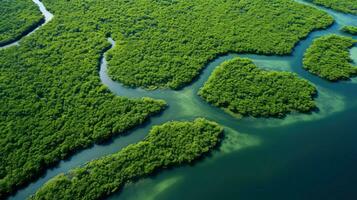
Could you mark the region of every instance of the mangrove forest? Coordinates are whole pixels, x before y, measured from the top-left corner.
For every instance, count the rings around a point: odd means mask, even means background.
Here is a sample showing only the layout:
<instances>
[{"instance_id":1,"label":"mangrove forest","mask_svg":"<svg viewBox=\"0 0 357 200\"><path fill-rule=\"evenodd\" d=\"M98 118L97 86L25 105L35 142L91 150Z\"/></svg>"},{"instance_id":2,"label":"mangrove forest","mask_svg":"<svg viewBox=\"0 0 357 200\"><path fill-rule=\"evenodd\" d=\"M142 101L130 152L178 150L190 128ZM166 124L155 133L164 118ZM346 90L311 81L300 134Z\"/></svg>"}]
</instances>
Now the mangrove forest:
<instances>
[{"instance_id":1,"label":"mangrove forest","mask_svg":"<svg viewBox=\"0 0 357 200\"><path fill-rule=\"evenodd\" d=\"M357 76L357 67L352 64L352 60L350 57L350 52L349 50L357 41L351 38L342 36L334 35L328 35L316 39L312 44L307 50L304 56L303 63L305 69L314 74L322 78L332 81L346 80L352 77Z\"/></svg>"},{"instance_id":2,"label":"mangrove forest","mask_svg":"<svg viewBox=\"0 0 357 200\"><path fill-rule=\"evenodd\" d=\"M166 123L159 126L154 126L148 135L144 140L129 146L114 154L88 163L84 166L73 170L66 174L61 174L55 177L43 186L31 199L34 200L72 199L81 200L100 199L120 189L126 183L133 181L151 174L156 171L174 166L191 163L206 154L211 150L218 145L223 135L223 129L216 123L200 118L190 122L186 121L180 122L175 121Z\"/></svg>"},{"instance_id":3,"label":"mangrove forest","mask_svg":"<svg viewBox=\"0 0 357 200\"><path fill-rule=\"evenodd\" d=\"M199 91L199 95L208 102L214 105L222 108L231 113L244 116L263 117L282 117L293 111L304 112L308 112L316 108L313 98L317 91L315 87L305 80L298 78L296 75L289 72L282 72L268 71L258 68L251 60L244 58L236 58L226 62L216 68L209 79Z\"/></svg>"}]
</instances>

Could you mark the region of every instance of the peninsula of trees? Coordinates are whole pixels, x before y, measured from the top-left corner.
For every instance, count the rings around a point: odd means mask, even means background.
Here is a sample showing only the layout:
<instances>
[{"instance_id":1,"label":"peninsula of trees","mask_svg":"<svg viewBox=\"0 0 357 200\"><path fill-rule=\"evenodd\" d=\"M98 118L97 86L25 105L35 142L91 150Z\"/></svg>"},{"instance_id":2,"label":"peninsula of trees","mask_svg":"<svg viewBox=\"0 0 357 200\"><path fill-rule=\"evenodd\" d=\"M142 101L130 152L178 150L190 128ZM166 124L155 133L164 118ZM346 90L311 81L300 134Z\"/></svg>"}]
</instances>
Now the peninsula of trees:
<instances>
[{"instance_id":1,"label":"peninsula of trees","mask_svg":"<svg viewBox=\"0 0 357 200\"><path fill-rule=\"evenodd\" d=\"M149 175L156 171L170 167L190 163L207 153L219 144L223 130L218 124L200 118L190 122L169 122L162 125L153 127L147 137L142 141L128 146L117 153L97 160L92 161L82 167L72 170L67 174L63 174L56 176L39 189L31 199L34 200L51 200L55 199L68 200L74 199L79 200L91 200L100 199L119 190L127 183Z\"/></svg>"},{"instance_id":2,"label":"peninsula of trees","mask_svg":"<svg viewBox=\"0 0 357 200\"><path fill-rule=\"evenodd\" d=\"M344 26L342 29L343 32L353 35L357 35L357 26Z\"/></svg>"},{"instance_id":3,"label":"peninsula of trees","mask_svg":"<svg viewBox=\"0 0 357 200\"><path fill-rule=\"evenodd\" d=\"M199 95L208 102L225 110L231 113L243 116L264 117L283 117L288 113L293 111L304 112L308 112L316 107L312 97L316 94L316 88L304 80L299 78L295 74L288 72L277 72L260 69L249 59L241 58L236 58L222 64L214 71L209 79L199 91Z\"/></svg>"},{"instance_id":4,"label":"peninsula of trees","mask_svg":"<svg viewBox=\"0 0 357 200\"><path fill-rule=\"evenodd\" d=\"M316 39L308 49L305 53L303 61L303 65L306 70L320 77L330 81L348 80L348 79L357 75L357 67L353 65L349 50L357 41L349 37L340 36L336 35L328 35Z\"/></svg>"}]
</instances>

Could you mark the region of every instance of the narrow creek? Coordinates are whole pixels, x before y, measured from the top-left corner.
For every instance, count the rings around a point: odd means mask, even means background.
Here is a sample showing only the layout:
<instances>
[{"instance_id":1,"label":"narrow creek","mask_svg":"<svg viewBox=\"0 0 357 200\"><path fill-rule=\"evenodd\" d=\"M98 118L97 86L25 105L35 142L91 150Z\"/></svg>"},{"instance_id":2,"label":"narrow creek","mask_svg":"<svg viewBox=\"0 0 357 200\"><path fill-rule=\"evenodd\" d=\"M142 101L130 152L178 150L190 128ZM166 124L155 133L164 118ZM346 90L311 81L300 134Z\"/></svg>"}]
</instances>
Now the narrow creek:
<instances>
[{"instance_id":1,"label":"narrow creek","mask_svg":"<svg viewBox=\"0 0 357 200\"><path fill-rule=\"evenodd\" d=\"M191 120L198 117L203 117L216 122L225 127L226 137L220 149L214 152L212 156L193 166L187 166L165 171L158 175L144 179L126 186L122 192L113 195L108 199L153 199L157 200L162 199L260 199L274 199L283 197L289 199L321 199L325 189L321 186L321 191L316 191L316 198L309 198L313 184L326 185L329 180L339 175L339 183L350 183L351 187L345 186L345 195L351 194L355 189L351 181L357 181L357 175L341 173L352 166L357 168L357 149L354 144L357 139L353 122L357 120L357 87L356 80L334 83L330 83L310 74L302 69L302 58L305 51L316 37L329 34L346 35L339 30L344 25L357 25L357 16L343 14L299 0L298 2L326 11L335 18L335 24L325 30L314 31L296 46L291 56L265 56L249 54L229 54L217 58L209 63L195 82L180 90L176 91L166 89L151 91L138 88L129 88L111 80L107 73L107 62L104 53L99 74L102 81L115 94L132 98L148 97L165 100L169 106L162 114L151 118L148 122L130 131L129 135L116 137L110 142L100 145L95 145L91 148L79 152L67 160L60 162L56 167L47 170L45 175L18 192L9 199L25 199L32 194L51 178L60 173L64 173L87 162L116 152L128 145L142 140L153 126L173 120ZM320 111L309 114L303 114L293 113L282 119L247 118L237 119L219 109L204 102L197 94L214 69L223 62L238 56L252 59L256 65L267 70L288 71L296 73L301 77L308 80L317 87L319 94L316 101ZM351 57L357 62L357 52L355 46L351 52ZM116 42L108 38L113 48ZM41 2L37 0L32 1L42 4L44 12L46 10ZM48 15L46 22L51 19L53 15ZM342 154L346 156L336 158Z\"/></svg>"}]
</instances>

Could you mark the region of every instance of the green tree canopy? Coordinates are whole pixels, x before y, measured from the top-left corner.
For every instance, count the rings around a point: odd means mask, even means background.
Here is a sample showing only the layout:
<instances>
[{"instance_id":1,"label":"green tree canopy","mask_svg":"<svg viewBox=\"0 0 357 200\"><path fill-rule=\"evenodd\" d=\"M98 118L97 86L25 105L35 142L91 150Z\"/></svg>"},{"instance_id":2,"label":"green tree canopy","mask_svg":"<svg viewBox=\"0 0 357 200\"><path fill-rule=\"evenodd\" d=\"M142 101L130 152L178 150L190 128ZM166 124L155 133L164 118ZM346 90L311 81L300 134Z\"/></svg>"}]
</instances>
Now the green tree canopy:
<instances>
[{"instance_id":1,"label":"green tree canopy","mask_svg":"<svg viewBox=\"0 0 357 200\"><path fill-rule=\"evenodd\" d=\"M11 43L11 42L15 41L35 28L45 20L38 8L36 4L35 4L30 0L0 0L0 46Z\"/></svg>"},{"instance_id":2,"label":"green tree canopy","mask_svg":"<svg viewBox=\"0 0 357 200\"><path fill-rule=\"evenodd\" d=\"M241 58L236 58L224 63L214 70L209 79L199 91L199 95L204 98L207 102L211 103L216 106L220 107L231 113L238 114L243 116L266 117L283 117L287 113L293 111L304 112L308 112L316 107L312 97L316 94L316 88L306 81L289 72L280 72L268 71L260 69L249 59Z\"/></svg>"},{"instance_id":3,"label":"green tree canopy","mask_svg":"<svg viewBox=\"0 0 357 200\"><path fill-rule=\"evenodd\" d=\"M346 80L357 75L357 67L352 65L352 61L349 50L357 41L351 38L342 36L334 35L327 35L316 39L308 49L305 53L303 61L304 68L310 72L320 77L330 81Z\"/></svg>"},{"instance_id":4,"label":"green tree canopy","mask_svg":"<svg viewBox=\"0 0 357 200\"><path fill-rule=\"evenodd\" d=\"M133 144L112 155L96 160L90 162L84 166L73 170L66 174L60 174L49 181L41 188L36 193L31 199L33 200L74 199L79 200L83 199L90 200L100 199L122 188L125 183L144 177L158 170L174 166L190 163L207 153L219 143L223 130L218 124L200 118L190 122L169 122L162 125L153 127L148 136L142 141L136 144Z\"/></svg>"}]
</instances>

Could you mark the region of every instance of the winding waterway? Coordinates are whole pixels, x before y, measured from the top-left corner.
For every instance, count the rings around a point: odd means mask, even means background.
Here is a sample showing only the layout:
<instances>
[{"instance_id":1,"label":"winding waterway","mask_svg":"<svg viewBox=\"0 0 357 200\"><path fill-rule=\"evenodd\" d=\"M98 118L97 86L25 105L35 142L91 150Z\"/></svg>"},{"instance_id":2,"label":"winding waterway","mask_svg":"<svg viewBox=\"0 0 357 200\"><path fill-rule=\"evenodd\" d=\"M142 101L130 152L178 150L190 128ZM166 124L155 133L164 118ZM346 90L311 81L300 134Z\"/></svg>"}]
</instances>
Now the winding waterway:
<instances>
[{"instance_id":1,"label":"winding waterway","mask_svg":"<svg viewBox=\"0 0 357 200\"><path fill-rule=\"evenodd\" d=\"M18 192L9 199L24 199L33 193L47 181L54 176L60 173L66 172L89 161L118 151L129 144L137 142L143 139L152 126L160 124L173 120L191 120L197 117L203 117L217 122L225 127L226 137L220 149L214 152L212 156L207 158L193 166L187 166L165 171L153 177L146 178L135 183L127 185L122 192L113 195L108 199L133 200L177 200L204 199L208 200L225 199L328 199L354 199L357 195L357 174L355 170L357 166L357 135L355 127L357 120L357 87L356 80L332 83L323 80L307 72L302 69L302 58L305 51L310 45L313 39L328 34L346 35L338 30L344 25L357 25L357 16L347 15L299 1L327 12L335 18L336 23L326 30L315 31L297 45L291 56L263 56L247 54L229 54L218 58L209 63L200 76L195 82L179 91L163 90L147 91L139 88L135 89L125 87L109 78L107 74L107 63L104 55L101 63L100 76L101 80L115 94L132 98L149 97L165 100L169 106L161 115L152 117L150 121L132 131L126 136L117 137L107 144L96 145L73 156L68 160L62 161L57 167L48 170L44 176ZM319 96L315 99L320 111L309 114L300 114L294 113L283 119L277 119L249 118L237 119L227 114L220 109L209 105L197 96L197 92L207 79L211 73L219 64L236 56L251 58L259 67L271 70L288 71L296 73L301 77L308 80L318 88ZM357 64L357 52L356 47L351 50L351 56ZM115 47L115 43L110 37L108 41Z\"/></svg>"},{"instance_id":2,"label":"winding waterway","mask_svg":"<svg viewBox=\"0 0 357 200\"><path fill-rule=\"evenodd\" d=\"M39 9L44 17L44 23L43 23L37 27L33 30L31 31L26 35L18 40L6 45L2 46L0 46L0 49L3 49L14 46L18 46L20 41L21 40L25 37L26 37L34 33L35 32L44 25L48 23L48 22L52 20L53 16L53 14L48 11L44 5L40 0L32 0L39 8Z\"/></svg>"}]
</instances>

